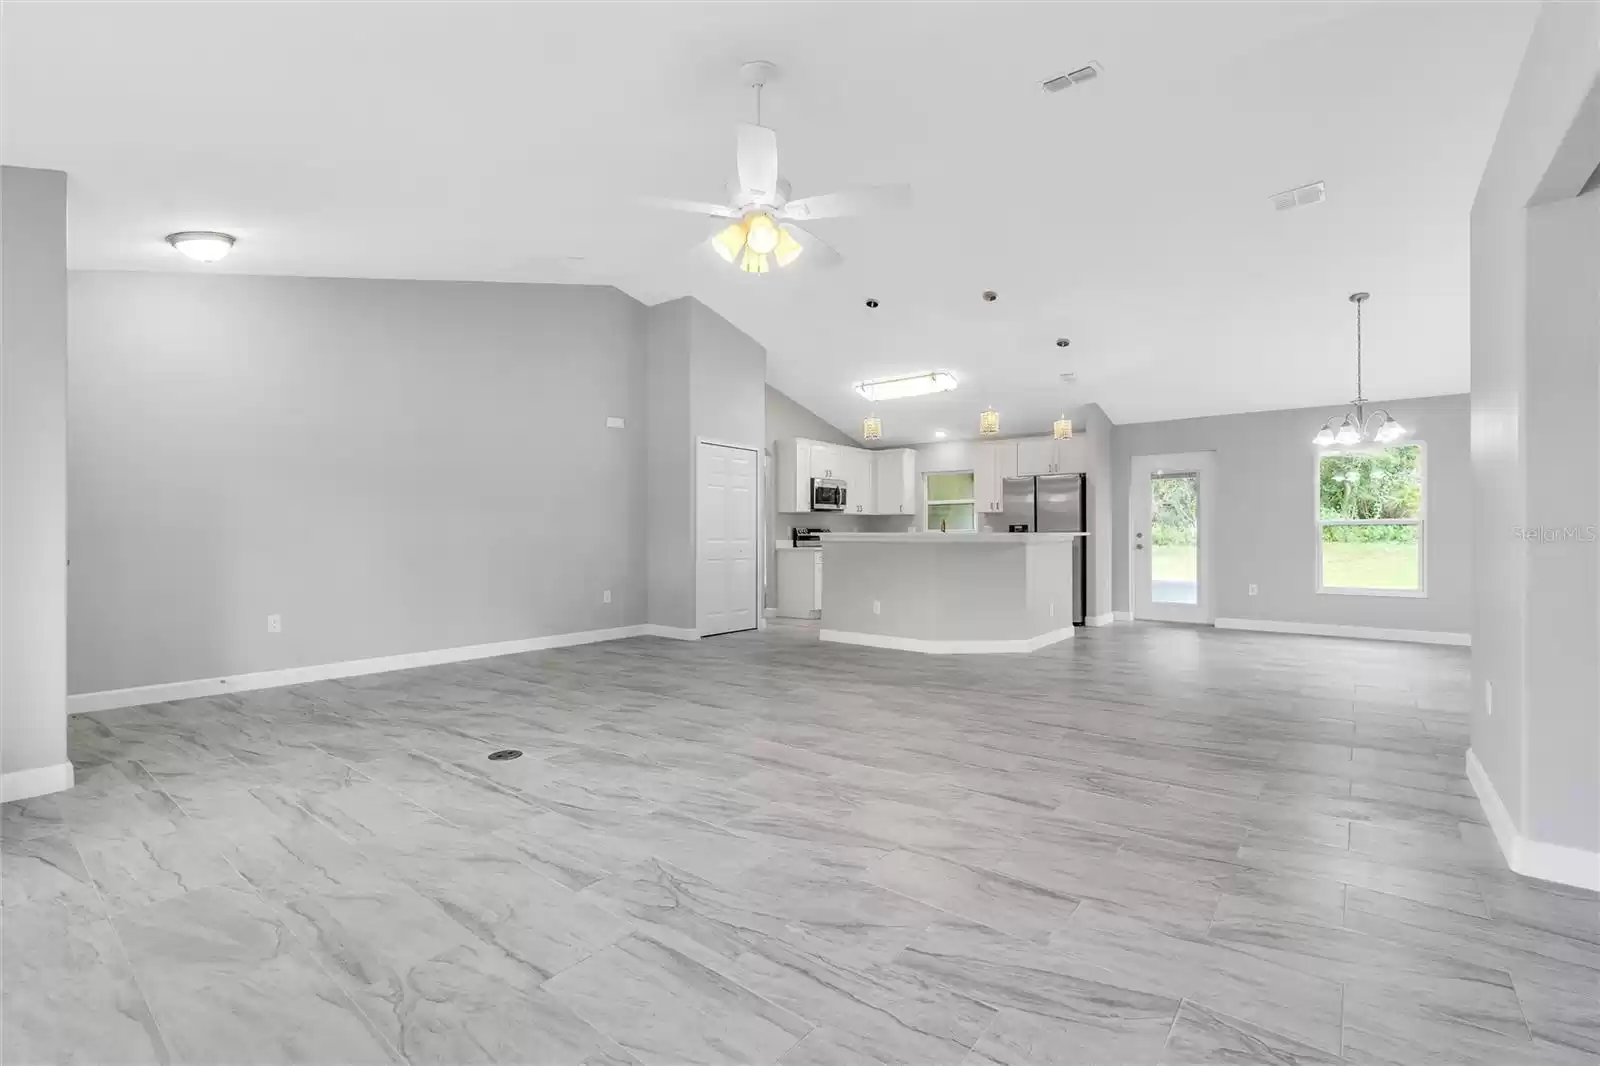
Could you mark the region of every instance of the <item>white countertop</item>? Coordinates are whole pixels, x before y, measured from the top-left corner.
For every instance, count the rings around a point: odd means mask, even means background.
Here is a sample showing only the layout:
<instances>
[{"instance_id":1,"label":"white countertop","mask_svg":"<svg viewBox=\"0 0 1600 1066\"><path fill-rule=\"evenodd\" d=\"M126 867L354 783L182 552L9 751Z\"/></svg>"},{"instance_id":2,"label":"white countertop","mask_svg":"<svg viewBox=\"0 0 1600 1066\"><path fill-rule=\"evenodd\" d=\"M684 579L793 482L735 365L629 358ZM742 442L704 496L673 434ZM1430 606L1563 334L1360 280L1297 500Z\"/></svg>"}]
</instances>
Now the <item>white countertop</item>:
<instances>
[{"instance_id":1,"label":"white countertop","mask_svg":"<svg viewBox=\"0 0 1600 1066\"><path fill-rule=\"evenodd\" d=\"M1000 546L1036 543L1062 542L1090 535L1085 532L1003 533L950 533L933 531L912 533L822 533L823 544L842 542L879 543L945 544Z\"/></svg>"},{"instance_id":2,"label":"white countertop","mask_svg":"<svg viewBox=\"0 0 1600 1066\"><path fill-rule=\"evenodd\" d=\"M778 551L806 551L815 552L821 550L821 545L816 543L796 545L789 543L780 543L775 546Z\"/></svg>"}]
</instances>

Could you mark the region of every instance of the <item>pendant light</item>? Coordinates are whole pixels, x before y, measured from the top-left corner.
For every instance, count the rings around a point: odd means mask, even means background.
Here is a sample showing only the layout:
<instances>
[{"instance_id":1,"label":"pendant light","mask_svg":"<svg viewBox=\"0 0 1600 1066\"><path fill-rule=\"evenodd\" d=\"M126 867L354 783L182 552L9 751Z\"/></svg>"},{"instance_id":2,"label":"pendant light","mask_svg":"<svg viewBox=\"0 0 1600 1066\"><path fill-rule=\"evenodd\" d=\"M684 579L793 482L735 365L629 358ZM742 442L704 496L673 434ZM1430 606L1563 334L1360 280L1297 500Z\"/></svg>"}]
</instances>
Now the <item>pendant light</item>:
<instances>
[{"instance_id":1,"label":"pendant light","mask_svg":"<svg viewBox=\"0 0 1600 1066\"><path fill-rule=\"evenodd\" d=\"M979 434L983 436L997 436L1000 430L998 413L990 407L980 414Z\"/></svg>"},{"instance_id":2,"label":"pendant light","mask_svg":"<svg viewBox=\"0 0 1600 1066\"><path fill-rule=\"evenodd\" d=\"M1053 438L1059 440L1072 440L1073 430L1072 421L1065 416L1065 404L1062 415L1053 423ZM1068 386L1075 381L1075 374L1069 372L1059 375L1064 386Z\"/></svg>"},{"instance_id":3,"label":"pendant light","mask_svg":"<svg viewBox=\"0 0 1600 1066\"><path fill-rule=\"evenodd\" d=\"M1371 296L1367 292L1357 292L1348 297L1356 309L1356 397L1335 428L1335 418L1327 419L1312 440L1319 447L1352 446L1370 442L1386 445L1409 432L1385 410L1374 410L1369 418L1366 411L1367 400L1362 394L1362 305Z\"/></svg>"},{"instance_id":4,"label":"pendant light","mask_svg":"<svg viewBox=\"0 0 1600 1066\"><path fill-rule=\"evenodd\" d=\"M863 420L863 439L871 441L881 439L882 433L881 419L872 414Z\"/></svg>"}]
</instances>

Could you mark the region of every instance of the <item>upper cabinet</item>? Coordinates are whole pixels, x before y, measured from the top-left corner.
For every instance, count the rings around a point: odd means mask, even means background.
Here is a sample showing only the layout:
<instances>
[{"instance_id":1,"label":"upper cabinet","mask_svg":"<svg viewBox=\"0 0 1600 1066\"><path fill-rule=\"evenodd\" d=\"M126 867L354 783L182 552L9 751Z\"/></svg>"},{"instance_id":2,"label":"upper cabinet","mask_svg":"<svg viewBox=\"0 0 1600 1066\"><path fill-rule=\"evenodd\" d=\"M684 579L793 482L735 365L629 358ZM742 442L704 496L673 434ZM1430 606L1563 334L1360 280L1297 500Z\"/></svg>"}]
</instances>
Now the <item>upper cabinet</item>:
<instances>
[{"instance_id":1,"label":"upper cabinet","mask_svg":"<svg viewBox=\"0 0 1600 1066\"><path fill-rule=\"evenodd\" d=\"M909 449L890 449L869 453L873 461L874 509L872 513L892 515L914 515L916 511L916 473L915 452Z\"/></svg>"},{"instance_id":2,"label":"upper cabinet","mask_svg":"<svg viewBox=\"0 0 1600 1066\"><path fill-rule=\"evenodd\" d=\"M1087 468L1086 444L1082 437L1060 440L1050 437L1021 439L1017 441L1017 472L1018 476L1085 472Z\"/></svg>"},{"instance_id":3,"label":"upper cabinet","mask_svg":"<svg viewBox=\"0 0 1600 1066\"><path fill-rule=\"evenodd\" d=\"M780 513L802 513L811 511L811 480L817 478L842 479L846 484L846 514L915 514L915 453L908 449L874 451L804 439L778 441L777 508Z\"/></svg>"},{"instance_id":4,"label":"upper cabinet","mask_svg":"<svg viewBox=\"0 0 1600 1066\"><path fill-rule=\"evenodd\" d=\"M1003 511L1004 479L1018 475L1018 451L1017 442L1013 440L980 442L975 446L974 459L974 495L976 510L980 513L997 513Z\"/></svg>"}]
</instances>

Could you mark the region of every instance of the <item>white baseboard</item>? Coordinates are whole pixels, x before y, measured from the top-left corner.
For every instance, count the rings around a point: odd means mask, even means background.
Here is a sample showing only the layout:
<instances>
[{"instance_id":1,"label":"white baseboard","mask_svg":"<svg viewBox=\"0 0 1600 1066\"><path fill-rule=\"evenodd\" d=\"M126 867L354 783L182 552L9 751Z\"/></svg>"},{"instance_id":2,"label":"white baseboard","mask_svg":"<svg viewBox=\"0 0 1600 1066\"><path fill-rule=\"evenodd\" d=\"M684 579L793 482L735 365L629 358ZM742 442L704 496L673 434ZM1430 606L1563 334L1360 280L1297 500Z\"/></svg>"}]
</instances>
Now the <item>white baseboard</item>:
<instances>
[{"instance_id":1,"label":"white baseboard","mask_svg":"<svg viewBox=\"0 0 1600 1066\"><path fill-rule=\"evenodd\" d=\"M68 695L68 713L82 713L276 687L507 655L647 635L673 635L685 631L655 632L666 627L635 625L609 629L559 634L510 641L268 671Z\"/></svg>"},{"instance_id":2,"label":"white baseboard","mask_svg":"<svg viewBox=\"0 0 1600 1066\"><path fill-rule=\"evenodd\" d=\"M1110 625L1117 619L1115 612L1091 616L1085 616L1085 624L1089 627L1100 627Z\"/></svg>"},{"instance_id":3,"label":"white baseboard","mask_svg":"<svg viewBox=\"0 0 1600 1066\"><path fill-rule=\"evenodd\" d=\"M770 619L776 617L778 612L776 607L765 607L763 610L763 617Z\"/></svg>"},{"instance_id":4,"label":"white baseboard","mask_svg":"<svg viewBox=\"0 0 1600 1066\"><path fill-rule=\"evenodd\" d=\"M693 641L701 639L701 635L696 629L653 624L648 624L636 627L639 631L638 635L656 636L670 639L687 640Z\"/></svg>"},{"instance_id":5,"label":"white baseboard","mask_svg":"<svg viewBox=\"0 0 1600 1066\"><path fill-rule=\"evenodd\" d=\"M1467 633L1388 628L1334 624L1309 623L1254 619L1219 618L1214 619L1215 628L1389 641L1466 646L1471 645L1471 635Z\"/></svg>"},{"instance_id":6,"label":"white baseboard","mask_svg":"<svg viewBox=\"0 0 1600 1066\"><path fill-rule=\"evenodd\" d=\"M930 640L825 629L819 631L820 640L894 650L912 651L929 654L1003 654L1026 653L1074 637L1073 627L1068 626L1032 638L1001 640Z\"/></svg>"},{"instance_id":7,"label":"white baseboard","mask_svg":"<svg viewBox=\"0 0 1600 1066\"><path fill-rule=\"evenodd\" d=\"M7 773L0 777L0 802L11 802L71 789L74 784L74 767L69 761L58 764Z\"/></svg>"},{"instance_id":8,"label":"white baseboard","mask_svg":"<svg viewBox=\"0 0 1600 1066\"><path fill-rule=\"evenodd\" d=\"M1133 615L1131 611L1122 610L1113 612L1114 621L1133 621Z\"/></svg>"},{"instance_id":9,"label":"white baseboard","mask_svg":"<svg viewBox=\"0 0 1600 1066\"><path fill-rule=\"evenodd\" d=\"M1525 876L1600 892L1600 854L1572 847L1527 839L1520 832L1475 753L1469 749L1466 756L1466 773L1510 869Z\"/></svg>"}]
</instances>

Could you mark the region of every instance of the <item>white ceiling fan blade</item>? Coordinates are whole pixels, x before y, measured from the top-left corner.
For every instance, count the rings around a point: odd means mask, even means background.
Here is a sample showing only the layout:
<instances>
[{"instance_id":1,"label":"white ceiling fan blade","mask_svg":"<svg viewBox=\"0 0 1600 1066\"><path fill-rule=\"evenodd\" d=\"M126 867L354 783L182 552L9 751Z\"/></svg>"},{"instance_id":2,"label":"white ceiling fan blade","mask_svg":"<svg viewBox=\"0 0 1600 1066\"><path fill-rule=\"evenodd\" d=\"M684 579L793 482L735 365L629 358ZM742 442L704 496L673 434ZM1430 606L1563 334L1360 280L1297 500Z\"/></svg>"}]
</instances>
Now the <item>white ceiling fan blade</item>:
<instances>
[{"instance_id":1,"label":"white ceiling fan blade","mask_svg":"<svg viewBox=\"0 0 1600 1066\"><path fill-rule=\"evenodd\" d=\"M764 203L770 203L776 195L778 172L776 136L772 129L752 124L739 124L738 131L737 164L738 178L742 189L751 198Z\"/></svg>"},{"instance_id":2,"label":"white ceiling fan blade","mask_svg":"<svg viewBox=\"0 0 1600 1066\"><path fill-rule=\"evenodd\" d=\"M799 226L791 223L784 223L781 228L791 234L802 247L803 251L798 262L816 268L828 268L838 265L842 260L840 253L825 241Z\"/></svg>"},{"instance_id":3,"label":"white ceiling fan blade","mask_svg":"<svg viewBox=\"0 0 1600 1066\"><path fill-rule=\"evenodd\" d=\"M646 197L640 202L646 206L723 218L740 218L740 212L728 206L709 202L691 201L657 197Z\"/></svg>"},{"instance_id":4,"label":"white ceiling fan blade","mask_svg":"<svg viewBox=\"0 0 1600 1066\"><path fill-rule=\"evenodd\" d=\"M779 213L779 217L801 221L903 209L911 204L911 187L904 184L883 185L858 187L827 194L811 196L788 202Z\"/></svg>"}]
</instances>

